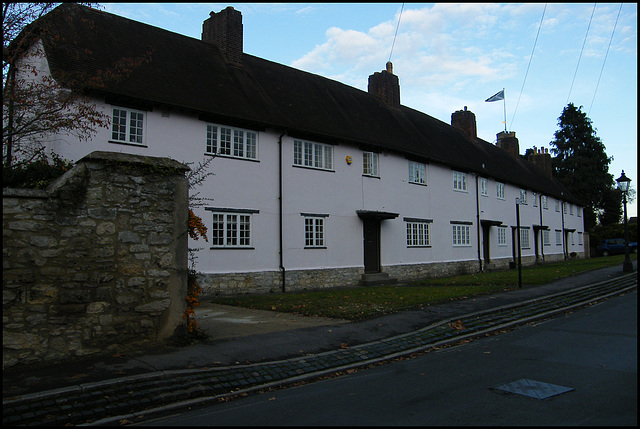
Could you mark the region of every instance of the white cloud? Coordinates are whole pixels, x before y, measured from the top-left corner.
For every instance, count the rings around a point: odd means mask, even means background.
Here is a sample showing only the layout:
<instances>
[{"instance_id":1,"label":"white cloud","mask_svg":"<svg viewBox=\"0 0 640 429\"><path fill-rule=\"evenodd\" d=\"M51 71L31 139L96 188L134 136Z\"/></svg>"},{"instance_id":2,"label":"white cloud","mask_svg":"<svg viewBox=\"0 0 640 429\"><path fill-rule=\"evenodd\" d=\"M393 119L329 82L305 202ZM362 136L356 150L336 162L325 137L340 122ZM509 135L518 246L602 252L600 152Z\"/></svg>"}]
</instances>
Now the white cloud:
<instances>
[{"instance_id":1,"label":"white cloud","mask_svg":"<svg viewBox=\"0 0 640 429\"><path fill-rule=\"evenodd\" d=\"M392 61L403 80L411 82L428 81L433 85L449 84L469 79L493 80L501 75L513 73L514 67L504 63L514 61L515 57L506 54L499 49L488 49L478 44L476 38L493 37L492 30L500 20L503 9L499 5L463 4L437 4L433 6L419 9L406 8L401 17L398 35L393 48ZM292 63L293 67L326 75L338 68L370 74L384 67L390 53L397 22L397 18L375 25L366 32L332 27L326 31L326 40Z\"/></svg>"}]
</instances>

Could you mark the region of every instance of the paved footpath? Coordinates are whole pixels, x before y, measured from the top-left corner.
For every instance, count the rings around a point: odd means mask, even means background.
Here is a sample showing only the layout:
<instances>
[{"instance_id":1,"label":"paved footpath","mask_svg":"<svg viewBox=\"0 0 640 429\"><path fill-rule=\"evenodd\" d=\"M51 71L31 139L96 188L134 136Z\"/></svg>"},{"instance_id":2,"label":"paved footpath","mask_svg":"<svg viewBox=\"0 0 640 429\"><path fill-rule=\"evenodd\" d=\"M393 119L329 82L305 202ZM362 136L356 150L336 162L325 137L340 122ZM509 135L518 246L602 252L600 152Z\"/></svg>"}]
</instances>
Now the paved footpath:
<instances>
[{"instance_id":1,"label":"paved footpath","mask_svg":"<svg viewBox=\"0 0 640 429\"><path fill-rule=\"evenodd\" d=\"M285 385L375 363L480 336L569 310L637 288L637 274L623 275L620 266L585 273L546 285L486 295L381 317L361 322L307 328L207 342L180 349L159 349L121 358L97 358L40 369L3 370L3 424L105 424L135 419L247 392Z\"/></svg>"}]
</instances>

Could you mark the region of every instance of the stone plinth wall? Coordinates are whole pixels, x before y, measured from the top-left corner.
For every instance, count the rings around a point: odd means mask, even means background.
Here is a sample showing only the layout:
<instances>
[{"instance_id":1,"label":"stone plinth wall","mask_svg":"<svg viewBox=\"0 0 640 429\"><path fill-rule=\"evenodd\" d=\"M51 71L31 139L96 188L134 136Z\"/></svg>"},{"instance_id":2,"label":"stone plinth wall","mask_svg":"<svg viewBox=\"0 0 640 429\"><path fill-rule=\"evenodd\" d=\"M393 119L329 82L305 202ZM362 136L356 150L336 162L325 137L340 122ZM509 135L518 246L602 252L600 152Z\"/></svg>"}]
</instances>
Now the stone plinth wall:
<instances>
[{"instance_id":1,"label":"stone plinth wall","mask_svg":"<svg viewBox=\"0 0 640 429\"><path fill-rule=\"evenodd\" d=\"M159 342L172 334L178 325L184 323L182 316L186 307L188 257L187 252L188 198L187 167L172 160L95 151L80 161L45 191L3 189L3 367L65 359L84 355L120 352Z\"/></svg>"},{"instance_id":2,"label":"stone plinth wall","mask_svg":"<svg viewBox=\"0 0 640 429\"><path fill-rule=\"evenodd\" d=\"M199 274L198 282L203 291L203 296L231 296L243 294L261 294L282 292L282 273L278 271L264 271L259 272ZM357 286L364 272L364 268L333 268L329 269L287 270L285 274L286 278L284 287L286 292L322 289L340 287L350 287Z\"/></svg>"}]
</instances>

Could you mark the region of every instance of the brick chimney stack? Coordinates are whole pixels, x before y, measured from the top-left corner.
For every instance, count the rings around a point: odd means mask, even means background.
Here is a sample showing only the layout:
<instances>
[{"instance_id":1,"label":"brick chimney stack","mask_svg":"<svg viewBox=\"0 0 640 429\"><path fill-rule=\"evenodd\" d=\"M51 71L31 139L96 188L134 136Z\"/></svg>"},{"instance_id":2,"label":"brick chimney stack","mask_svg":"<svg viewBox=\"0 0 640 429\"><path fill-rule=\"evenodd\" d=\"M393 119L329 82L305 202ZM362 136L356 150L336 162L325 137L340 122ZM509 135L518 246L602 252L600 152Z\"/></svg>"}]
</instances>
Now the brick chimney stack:
<instances>
[{"instance_id":1,"label":"brick chimney stack","mask_svg":"<svg viewBox=\"0 0 640 429\"><path fill-rule=\"evenodd\" d=\"M464 110L460 110L452 113L451 118L451 125L456 128L462 131L469 136L473 138L477 138L477 134L476 117L474 113L467 110L467 106L464 106Z\"/></svg>"},{"instance_id":2,"label":"brick chimney stack","mask_svg":"<svg viewBox=\"0 0 640 429\"><path fill-rule=\"evenodd\" d=\"M547 176L551 178L553 173L552 163L551 156L546 148L542 148L538 149L534 146L532 155L530 153L528 160L533 164L544 172Z\"/></svg>"},{"instance_id":3,"label":"brick chimney stack","mask_svg":"<svg viewBox=\"0 0 640 429\"><path fill-rule=\"evenodd\" d=\"M504 131L497 134L497 141L496 146L497 146L505 150L509 153L516 158L519 156L519 144L518 140L515 135L515 132L508 132Z\"/></svg>"},{"instance_id":4,"label":"brick chimney stack","mask_svg":"<svg viewBox=\"0 0 640 429\"><path fill-rule=\"evenodd\" d=\"M400 108L400 94L399 81L398 77L393 74L392 62L386 62L386 69L381 72L376 72L368 78L368 92L379 97L388 105L395 108Z\"/></svg>"},{"instance_id":5,"label":"brick chimney stack","mask_svg":"<svg viewBox=\"0 0 640 429\"><path fill-rule=\"evenodd\" d=\"M209 18L203 22L202 40L218 46L227 62L236 65L242 66L243 44L243 33L242 16L241 12L235 10L230 6L218 13L211 12Z\"/></svg>"}]
</instances>

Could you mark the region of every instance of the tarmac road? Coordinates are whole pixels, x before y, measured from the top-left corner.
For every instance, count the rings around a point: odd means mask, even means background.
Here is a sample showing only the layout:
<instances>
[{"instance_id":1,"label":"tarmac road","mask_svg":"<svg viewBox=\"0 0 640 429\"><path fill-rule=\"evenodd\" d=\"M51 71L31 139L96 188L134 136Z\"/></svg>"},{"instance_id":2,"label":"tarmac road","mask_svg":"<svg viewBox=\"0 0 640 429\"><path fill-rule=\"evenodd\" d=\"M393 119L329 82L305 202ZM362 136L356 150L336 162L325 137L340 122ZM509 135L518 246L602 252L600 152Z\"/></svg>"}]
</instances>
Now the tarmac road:
<instances>
[{"instance_id":1,"label":"tarmac road","mask_svg":"<svg viewBox=\"0 0 640 429\"><path fill-rule=\"evenodd\" d=\"M476 425L637 425L637 290L568 315L518 328L508 333L429 353L422 356L356 372L340 377L273 392L267 392L191 410L173 416L145 421L146 425Z\"/></svg>"}]
</instances>

